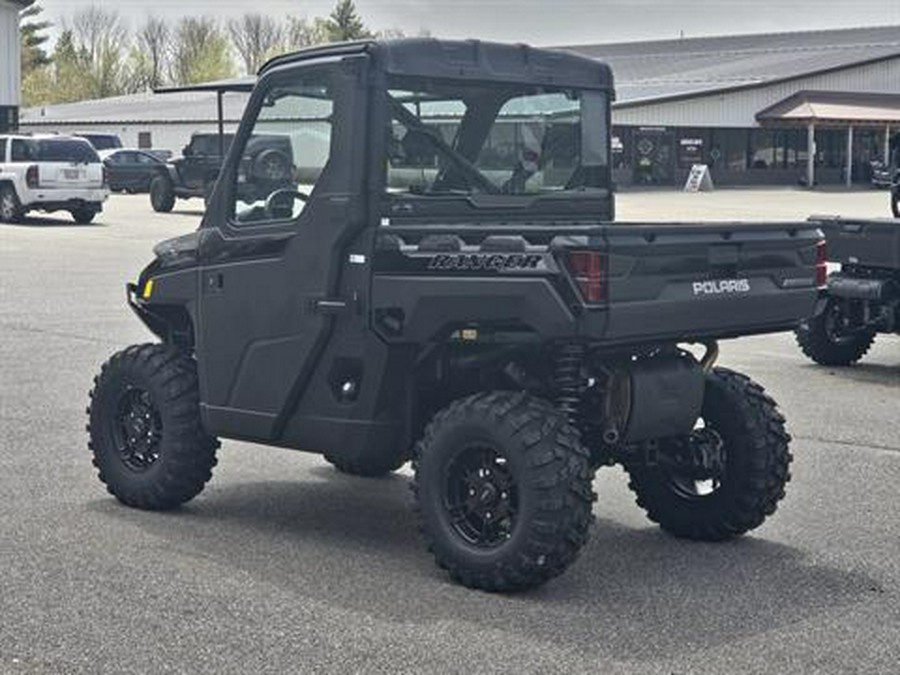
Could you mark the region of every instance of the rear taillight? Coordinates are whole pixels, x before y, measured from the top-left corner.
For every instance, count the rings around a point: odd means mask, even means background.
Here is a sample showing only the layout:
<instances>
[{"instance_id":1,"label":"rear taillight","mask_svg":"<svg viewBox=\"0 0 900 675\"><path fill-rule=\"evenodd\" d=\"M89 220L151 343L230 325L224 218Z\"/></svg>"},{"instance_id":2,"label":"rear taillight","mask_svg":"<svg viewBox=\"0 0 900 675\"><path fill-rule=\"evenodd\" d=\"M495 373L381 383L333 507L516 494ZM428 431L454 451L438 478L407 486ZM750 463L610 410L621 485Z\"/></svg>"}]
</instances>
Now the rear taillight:
<instances>
[{"instance_id":1,"label":"rear taillight","mask_svg":"<svg viewBox=\"0 0 900 675\"><path fill-rule=\"evenodd\" d=\"M107 166L103 164L102 169L102 183L103 187L109 187L109 171Z\"/></svg>"},{"instance_id":2,"label":"rear taillight","mask_svg":"<svg viewBox=\"0 0 900 675\"><path fill-rule=\"evenodd\" d=\"M826 286L828 273L827 268L827 247L825 239L817 242L816 249L815 282L817 287L821 288Z\"/></svg>"},{"instance_id":3,"label":"rear taillight","mask_svg":"<svg viewBox=\"0 0 900 675\"><path fill-rule=\"evenodd\" d=\"M33 189L38 188L39 184L39 168L37 165L29 166L26 172L26 184L28 188Z\"/></svg>"},{"instance_id":4,"label":"rear taillight","mask_svg":"<svg viewBox=\"0 0 900 675\"><path fill-rule=\"evenodd\" d=\"M606 300L606 287L604 271L604 258L601 253L593 251L570 251L568 255L570 268L575 282L579 289L584 300L588 303L598 303Z\"/></svg>"}]
</instances>

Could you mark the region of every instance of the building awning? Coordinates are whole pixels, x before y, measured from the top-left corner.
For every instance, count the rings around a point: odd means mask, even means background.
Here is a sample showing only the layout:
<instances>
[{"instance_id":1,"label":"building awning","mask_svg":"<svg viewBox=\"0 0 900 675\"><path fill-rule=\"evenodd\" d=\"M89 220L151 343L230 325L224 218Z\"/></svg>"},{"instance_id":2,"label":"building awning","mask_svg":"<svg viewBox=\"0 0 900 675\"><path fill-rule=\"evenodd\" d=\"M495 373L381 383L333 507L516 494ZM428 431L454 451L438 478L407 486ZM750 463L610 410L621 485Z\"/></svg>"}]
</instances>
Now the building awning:
<instances>
[{"instance_id":1,"label":"building awning","mask_svg":"<svg viewBox=\"0 0 900 675\"><path fill-rule=\"evenodd\" d=\"M766 126L801 125L814 124L818 125L861 126L873 126L900 125L900 94L832 91L801 91L757 113L755 117L760 124Z\"/></svg>"}]
</instances>

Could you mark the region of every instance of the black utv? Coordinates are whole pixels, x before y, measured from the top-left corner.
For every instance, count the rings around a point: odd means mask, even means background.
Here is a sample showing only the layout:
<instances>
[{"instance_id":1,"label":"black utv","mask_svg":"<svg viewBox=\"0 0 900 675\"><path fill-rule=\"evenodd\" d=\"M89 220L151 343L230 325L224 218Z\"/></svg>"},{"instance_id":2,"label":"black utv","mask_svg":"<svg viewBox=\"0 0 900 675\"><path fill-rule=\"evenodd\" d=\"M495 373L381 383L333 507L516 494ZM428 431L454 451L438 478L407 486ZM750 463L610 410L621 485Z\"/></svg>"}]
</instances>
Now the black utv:
<instances>
[{"instance_id":1,"label":"black utv","mask_svg":"<svg viewBox=\"0 0 900 675\"><path fill-rule=\"evenodd\" d=\"M810 220L826 234L828 261L838 267L828 277L813 315L801 323L796 331L796 338L804 354L819 364L831 366L848 366L860 360L868 351L878 333L900 334L900 225L893 219L858 220L833 217L817 217Z\"/></svg>"},{"instance_id":2,"label":"black utv","mask_svg":"<svg viewBox=\"0 0 900 675\"><path fill-rule=\"evenodd\" d=\"M158 245L155 259L127 289L130 307L161 341L127 348L105 363L90 395L90 443L100 478L123 503L145 509L172 509L196 496L210 478L220 438L239 439L320 453L341 472L377 477L412 461L414 502L428 547L454 580L489 591L537 586L567 569L587 540L592 517L594 470L621 462L648 516L674 535L713 542L746 533L774 512L789 478L789 435L773 400L749 377L715 366L718 338L786 330L811 313L817 294L819 231L815 224L614 224L610 172L610 106L614 87L608 66L591 59L519 45L421 39L331 45L278 58L264 67L199 231ZM245 147L260 133L291 142L292 185L271 188L247 167Z\"/></svg>"}]
</instances>

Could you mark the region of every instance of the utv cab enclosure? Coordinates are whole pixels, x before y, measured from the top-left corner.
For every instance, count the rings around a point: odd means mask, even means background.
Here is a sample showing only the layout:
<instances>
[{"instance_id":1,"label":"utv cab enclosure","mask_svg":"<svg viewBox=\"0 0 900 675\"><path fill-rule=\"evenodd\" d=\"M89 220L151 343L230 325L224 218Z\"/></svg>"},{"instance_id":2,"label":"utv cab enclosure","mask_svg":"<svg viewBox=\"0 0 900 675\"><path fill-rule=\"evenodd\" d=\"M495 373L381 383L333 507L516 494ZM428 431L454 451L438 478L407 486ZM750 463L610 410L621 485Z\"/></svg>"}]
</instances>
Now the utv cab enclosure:
<instances>
[{"instance_id":1,"label":"utv cab enclosure","mask_svg":"<svg viewBox=\"0 0 900 675\"><path fill-rule=\"evenodd\" d=\"M424 535L439 564L461 583L486 590L515 590L540 584L566 569L587 539L592 516L594 469L621 462L648 516L675 535L704 540L723 540L759 526L784 494L790 458L784 420L762 388L743 375L714 366L717 339L790 329L812 310L825 267L817 224L626 224L613 221L609 134L613 80L607 65L579 56L518 45L416 39L331 45L277 58L263 69L198 231L158 245L155 259L128 288L128 302L161 343L129 347L106 362L91 393L89 436L100 477L121 502L145 509L171 509L197 495L210 477L220 436L320 453L340 471L369 477L388 473L412 459L414 500ZM280 139L291 155L289 174L251 170L245 149L260 136Z\"/></svg>"}]
</instances>

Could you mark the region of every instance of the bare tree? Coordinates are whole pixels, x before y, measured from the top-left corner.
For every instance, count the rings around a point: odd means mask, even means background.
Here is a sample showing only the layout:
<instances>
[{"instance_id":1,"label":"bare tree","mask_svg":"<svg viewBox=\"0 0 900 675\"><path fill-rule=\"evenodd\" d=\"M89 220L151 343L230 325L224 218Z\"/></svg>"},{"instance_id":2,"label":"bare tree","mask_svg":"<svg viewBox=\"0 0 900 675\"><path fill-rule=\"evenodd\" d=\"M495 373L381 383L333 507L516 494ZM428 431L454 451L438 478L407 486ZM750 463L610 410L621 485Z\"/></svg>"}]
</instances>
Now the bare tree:
<instances>
[{"instance_id":1,"label":"bare tree","mask_svg":"<svg viewBox=\"0 0 900 675\"><path fill-rule=\"evenodd\" d=\"M124 79L123 54L129 41L129 34L118 13L94 5L76 13L73 17L71 31L75 48L87 65L90 95L95 98L101 98L121 94L124 88Z\"/></svg>"},{"instance_id":2,"label":"bare tree","mask_svg":"<svg viewBox=\"0 0 900 675\"><path fill-rule=\"evenodd\" d=\"M140 75L145 87L155 89L163 84L171 57L172 49L172 32L166 20L150 17L137 33L135 44L137 55L143 66L143 71Z\"/></svg>"},{"instance_id":3,"label":"bare tree","mask_svg":"<svg viewBox=\"0 0 900 675\"><path fill-rule=\"evenodd\" d=\"M171 66L171 79L180 84L187 84L226 78L234 76L234 68L228 40L215 19L207 17L186 17L179 22L176 29Z\"/></svg>"},{"instance_id":4,"label":"bare tree","mask_svg":"<svg viewBox=\"0 0 900 675\"><path fill-rule=\"evenodd\" d=\"M245 15L240 19L231 20L228 24L228 29L234 45L244 64L245 69L248 74L255 74L265 62L278 51L283 42L284 29L272 18L255 13Z\"/></svg>"},{"instance_id":5,"label":"bare tree","mask_svg":"<svg viewBox=\"0 0 900 675\"><path fill-rule=\"evenodd\" d=\"M317 17L313 19L290 17L284 40L286 49L299 49L329 42L331 41L328 19Z\"/></svg>"}]
</instances>

